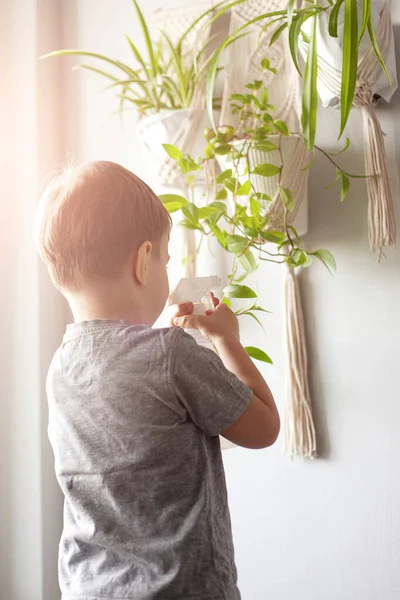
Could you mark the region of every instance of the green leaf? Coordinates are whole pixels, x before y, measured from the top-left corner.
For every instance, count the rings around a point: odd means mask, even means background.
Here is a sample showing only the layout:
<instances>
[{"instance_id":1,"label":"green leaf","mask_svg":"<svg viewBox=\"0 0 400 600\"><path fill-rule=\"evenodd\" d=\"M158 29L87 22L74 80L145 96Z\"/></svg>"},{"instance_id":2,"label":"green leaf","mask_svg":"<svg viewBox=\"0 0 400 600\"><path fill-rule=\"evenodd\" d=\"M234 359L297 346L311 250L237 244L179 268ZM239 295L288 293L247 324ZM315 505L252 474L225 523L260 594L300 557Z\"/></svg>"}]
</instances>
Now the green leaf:
<instances>
[{"instance_id":1,"label":"green leaf","mask_svg":"<svg viewBox=\"0 0 400 600\"><path fill-rule=\"evenodd\" d=\"M297 240L298 240L300 246L301 242L301 241L298 233L294 226L288 226L288 227L294 235Z\"/></svg>"},{"instance_id":2,"label":"green leaf","mask_svg":"<svg viewBox=\"0 0 400 600\"><path fill-rule=\"evenodd\" d=\"M207 159L211 159L214 158L215 154L214 149L211 143L208 143L205 148L204 153L204 154Z\"/></svg>"},{"instance_id":3,"label":"green leaf","mask_svg":"<svg viewBox=\"0 0 400 600\"><path fill-rule=\"evenodd\" d=\"M287 10L287 23L289 28L290 28L292 24L293 14L294 9L296 4L296 0L289 0Z\"/></svg>"},{"instance_id":4,"label":"green leaf","mask_svg":"<svg viewBox=\"0 0 400 600\"><path fill-rule=\"evenodd\" d=\"M183 156L183 157L177 160L178 164L182 171L186 174L187 174L194 171L199 171L200 167L194 160L187 156Z\"/></svg>"},{"instance_id":5,"label":"green leaf","mask_svg":"<svg viewBox=\"0 0 400 600\"><path fill-rule=\"evenodd\" d=\"M177 161L181 160L183 157L182 153L176 146L169 144L162 144L164 149L171 158Z\"/></svg>"},{"instance_id":6,"label":"green leaf","mask_svg":"<svg viewBox=\"0 0 400 600\"><path fill-rule=\"evenodd\" d=\"M272 200L271 197L266 194L260 192L256 192L255 195L259 200L263 200L269 202Z\"/></svg>"},{"instance_id":7,"label":"green leaf","mask_svg":"<svg viewBox=\"0 0 400 600\"><path fill-rule=\"evenodd\" d=\"M363 0L363 15L361 28L359 34L359 43L360 43L366 30L371 13L371 0Z\"/></svg>"},{"instance_id":8,"label":"green leaf","mask_svg":"<svg viewBox=\"0 0 400 600\"><path fill-rule=\"evenodd\" d=\"M328 153L332 156L336 156L339 155L343 153L349 148L350 144L350 140L347 136L345 145L340 151L336 152L332 152Z\"/></svg>"},{"instance_id":9,"label":"green leaf","mask_svg":"<svg viewBox=\"0 0 400 600\"><path fill-rule=\"evenodd\" d=\"M315 140L318 102L317 83L317 74L318 70L317 57L317 16L312 16L313 20L311 34L308 49L306 63L302 101L302 110L301 121L307 149L313 149Z\"/></svg>"},{"instance_id":10,"label":"green leaf","mask_svg":"<svg viewBox=\"0 0 400 600\"><path fill-rule=\"evenodd\" d=\"M111 87L114 86L123 85L123 80L121 80L117 77L114 76L103 70L93 67L89 65L81 64L74 66L73 70L85 69L96 73L104 77L113 81L114 81L114 85L113 83Z\"/></svg>"},{"instance_id":11,"label":"green leaf","mask_svg":"<svg viewBox=\"0 0 400 600\"><path fill-rule=\"evenodd\" d=\"M224 290L224 294L229 297L234 298L256 298L257 294L250 288L248 286L242 285L232 284L234 285L227 286Z\"/></svg>"},{"instance_id":12,"label":"green leaf","mask_svg":"<svg viewBox=\"0 0 400 600\"><path fill-rule=\"evenodd\" d=\"M255 199L252 196L250 199L250 207L251 213L254 217L258 217L260 215L261 209L260 203Z\"/></svg>"},{"instance_id":13,"label":"green leaf","mask_svg":"<svg viewBox=\"0 0 400 600\"><path fill-rule=\"evenodd\" d=\"M234 194L238 188L239 186L238 182L237 181L234 177L230 177L225 180L224 181L224 185L230 192Z\"/></svg>"},{"instance_id":14,"label":"green leaf","mask_svg":"<svg viewBox=\"0 0 400 600\"><path fill-rule=\"evenodd\" d=\"M229 144L221 144L219 145L214 147L214 150L217 155L225 155L231 152L231 145Z\"/></svg>"},{"instance_id":15,"label":"green leaf","mask_svg":"<svg viewBox=\"0 0 400 600\"><path fill-rule=\"evenodd\" d=\"M263 324L259 318L251 312L249 311L247 311L242 313L238 316L248 316L254 319L263 330L265 333L265 329Z\"/></svg>"},{"instance_id":16,"label":"green leaf","mask_svg":"<svg viewBox=\"0 0 400 600\"><path fill-rule=\"evenodd\" d=\"M187 229L194 230L200 230L201 232L201 227L197 224L191 220L187 219L183 219L179 224L179 226L181 226Z\"/></svg>"},{"instance_id":17,"label":"green leaf","mask_svg":"<svg viewBox=\"0 0 400 600\"><path fill-rule=\"evenodd\" d=\"M234 137L235 133L235 129L231 126L227 125L223 125L218 128L217 134L217 138L219 142L228 142Z\"/></svg>"},{"instance_id":18,"label":"green leaf","mask_svg":"<svg viewBox=\"0 0 400 600\"><path fill-rule=\"evenodd\" d=\"M325 185L325 189L331 189L337 182L341 177L342 173L340 169L337 168L336 171L336 176L332 183L326 186Z\"/></svg>"},{"instance_id":19,"label":"green leaf","mask_svg":"<svg viewBox=\"0 0 400 600\"><path fill-rule=\"evenodd\" d=\"M192 218L197 219L199 215L199 210L200 210L193 202L189 202L183 209L183 214L189 218Z\"/></svg>"},{"instance_id":20,"label":"green leaf","mask_svg":"<svg viewBox=\"0 0 400 600\"><path fill-rule=\"evenodd\" d=\"M306 259L302 266L304 267L302 268L307 268L313 265L313 259L311 255L306 253Z\"/></svg>"},{"instance_id":21,"label":"green leaf","mask_svg":"<svg viewBox=\"0 0 400 600\"><path fill-rule=\"evenodd\" d=\"M261 62L261 67L263 71L269 70L271 64L269 59L267 58L263 58Z\"/></svg>"},{"instance_id":22,"label":"green leaf","mask_svg":"<svg viewBox=\"0 0 400 600\"><path fill-rule=\"evenodd\" d=\"M258 238L258 232L255 228L251 227L245 227L244 226L243 231L247 237L252 238Z\"/></svg>"},{"instance_id":23,"label":"green leaf","mask_svg":"<svg viewBox=\"0 0 400 600\"><path fill-rule=\"evenodd\" d=\"M210 207L213 207L217 209L223 213L226 213L227 211L227 205L222 202L215 201L209 204Z\"/></svg>"},{"instance_id":24,"label":"green leaf","mask_svg":"<svg viewBox=\"0 0 400 600\"><path fill-rule=\"evenodd\" d=\"M270 177L278 175L280 172L281 168L271 163L265 163L256 166L252 173L258 175L265 177Z\"/></svg>"},{"instance_id":25,"label":"green leaf","mask_svg":"<svg viewBox=\"0 0 400 600\"><path fill-rule=\"evenodd\" d=\"M226 243L227 241L227 248L229 252L235 253L237 254L243 252L247 245L248 244L247 239L241 236L237 235L229 235L231 236L227 236Z\"/></svg>"},{"instance_id":26,"label":"green leaf","mask_svg":"<svg viewBox=\"0 0 400 600\"><path fill-rule=\"evenodd\" d=\"M348 176L344 173L342 172L341 174L342 178L341 197L341 201L342 203L345 199L347 195L350 185L350 180Z\"/></svg>"},{"instance_id":27,"label":"green leaf","mask_svg":"<svg viewBox=\"0 0 400 600\"><path fill-rule=\"evenodd\" d=\"M246 84L245 87L252 90L259 90L261 87L263 83L261 80L257 80L252 83Z\"/></svg>"},{"instance_id":28,"label":"green leaf","mask_svg":"<svg viewBox=\"0 0 400 600\"><path fill-rule=\"evenodd\" d=\"M136 59L143 68L147 78L149 78L149 74L148 71L147 66L143 58L138 49L132 40L129 35L126 34L126 37L132 51Z\"/></svg>"},{"instance_id":29,"label":"green leaf","mask_svg":"<svg viewBox=\"0 0 400 600\"><path fill-rule=\"evenodd\" d=\"M165 31L161 31L162 35L166 42L170 51L172 57L172 61L174 65L174 73L178 83L180 99L179 102L182 106L187 106L188 84L187 79L185 76L182 58L178 51L175 47L172 41Z\"/></svg>"},{"instance_id":30,"label":"green leaf","mask_svg":"<svg viewBox=\"0 0 400 600\"><path fill-rule=\"evenodd\" d=\"M261 232L261 236L265 241L273 243L280 244L284 241L285 237L285 235L283 232L270 230L271 231L265 231Z\"/></svg>"},{"instance_id":31,"label":"green leaf","mask_svg":"<svg viewBox=\"0 0 400 600\"><path fill-rule=\"evenodd\" d=\"M216 179L216 183L221 184L223 183L225 179L230 178L232 175L232 169L227 169L217 175Z\"/></svg>"},{"instance_id":32,"label":"green leaf","mask_svg":"<svg viewBox=\"0 0 400 600\"><path fill-rule=\"evenodd\" d=\"M271 37L270 43L269 45L271 46L278 40L282 33L288 26L289 25L285 22L286 23L281 24L275 31ZM269 69L270 71L272 70L270 69Z\"/></svg>"},{"instance_id":33,"label":"green leaf","mask_svg":"<svg viewBox=\"0 0 400 600\"><path fill-rule=\"evenodd\" d=\"M227 198L228 194L226 189L222 188L217 192L215 197L217 201L218 200L224 200Z\"/></svg>"},{"instance_id":34,"label":"green leaf","mask_svg":"<svg viewBox=\"0 0 400 600\"><path fill-rule=\"evenodd\" d=\"M136 0L132 0L136 11L143 35L145 42L150 64L153 77L157 76L159 70L157 60L156 62L153 48L153 44L151 40L149 31L146 22L138 4Z\"/></svg>"},{"instance_id":35,"label":"green leaf","mask_svg":"<svg viewBox=\"0 0 400 600\"><path fill-rule=\"evenodd\" d=\"M325 249L320 249L316 251L309 254L316 257L324 264L326 268L330 271L330 267L331 268L336 270L336 262L334 257L330 251Z\"/></svg>"},{"instance_id":36,"label":"green leaf","mask_svg":"<svg viewBox=\"0 0 400 600\"><path fill-rule=\"evenodd\" d=\"M249 180L248 180L242 185L240 185L236 193L239 196L249 195L251 191L251 184Z\"/></svg>"},{"instance_id":37,"label":"green leaf","mask_svg":"<svg viewBox=\"0 0 400 600\"><path fill-rule=\"evenodd\" d=\"M169 213L175 212L183 208L183 207L187 206L188 202L184 197L179 195L173 194L164 194L159 196L159 198Z\"/></svg>"},{"instance_id":38,"label":"green leaf","mask_svg":"<svg viewBox=\"0 0 400 600\"><path fill-rule=\"evenodd\" d=\"M383 70L390 85L392 86L392 82L390 76L388 72L376 38L371 16L370 16L368 20L368 24L367 25L370 38L372 46L380 64Z\"/></svg>"},{"instance_id":39,"label":"green leaf","mask_svg":"<svg viewBox=\"0 0 400 600\"><path fill-rule=\"evenodd\" d=\"M315 149L312 150L313 155L311 160L306 166L301 169L301 171L307 171L313 165L315 158Z\"/></svg>"},{"instance_id":40,"label":"green leaf","mask_svg":"<svg viewBox=\"0 0 400 600\"><path fill-rule=\"evenodd\" d=\"M223 299L221 301L222 304L226 304L227 306L231 308L232 307L232 303L230 299L226 297L223 297Z\"/></svg>"},{"instance_id":41,"label":"green leaf","mask_svg":"<svg viewBox=\"0 0 400 600\"><path fill-rule=\"evenodd\" d=\"M339 138L342 135L348 119L354 98L357 80L358 60L358 23L357 0L344 0L345 8L343 39L342 75L341 90L341 121Z\"/></svg>"},{"instance_id":42,"label":"green leaf","mask_svg":"<svg viewBox=\"0 0 400 600\"><path fill-rule=\"evenodd\" d=\"M266 313L271 314L270 311L269 311L265 309L260 306L256 305L254 305L248 310L255 311L260 311Z\"/></svg>"},{"instance_id":43,"label":"green leaf","mask_svg":"<svg viewBox=\"0 0 400 600\"><path fill-rule=\"evenodd\" d=\"M273 363L270 357L262 350L256 347L248 346L247 345L244 349L251 358L270 364L274 364Z\"/></svg>"},{"instance_id":44,"label":"green leaf","mask_svg":"<svg viewBox=\"0 0 400 600\"><path fill-rule=\"evenodd\" d=\"M253 272L258 268L258 264L253 254L250 249L248 249L239 257L239 261L241 265L246 272L248 274Z\"/></svg>"},{"instance_id":45,"label":"green leaf","mask_svg":"<svg viewBox=\"0 0 400 600\"><path fill-rule=\"evenodd\" d=\"M277 145L272 142L268 140L265 141L259 142L258 142L253 145L254 149L265 152L270 152L275 151L278 149Z\"/></svg>"},{"instance_id":46,"label":"green leaf","mask_svg":"<svg viewBox=\"0 0 400 600\"><path fill-rule=\"evenodd\" d=\"M332 9L329 19L328 29L329 31L329 35L332 37L337 38L338 36L338 18L342 4L343 4L344 0L337 0L335 4Z\"/></svg>"},{"instance_id":47,"label":"green leaf","mask_svg":"<svg viewBox=\"0 0 400 600\"><path fill-rule=\"evenodd\" d=\"M209 206L197 208L197 215L199 219L207 219L218 212L219 212L218 208L210 205Z\"/></svg>"},{"instance_id":48,"label":"green leaf","mask_svg":"<svg viewBox=\"0 0 400 600\"><path fill-rule=\"evenodd\" d=\"M210 221L208 221L208 225L211 231L216 238L220 245L225 249L227 248L226 238L223 231L219 228L217 224L214 223Z\"/></svg>"},{"instance_id":49,"label":"green leaf","mask_svg":"<svg viewBox=\"0 0 400 600\"><path fill-rule=\"evenodd\" d=\"M293 62L298 73L302 78L302 74L299 63L299 38L301 34L301 28L303 24L307 17L307 13L306 11L294 17L293 21L289 27L288 37L289 39L289 47Z\"/></svg>"},{"instance_id":50,"label":"green leaf","mask_svg":"<svg viewBox=\"0 0 400 600\"><path fill-rule=\"evenodd\" d=\"M281 198L288 211L292 213L294 211L295 205L295 198L293 193L290 189L282 187L280 187L279 190Z\"/></svg>"},{"instance_id":51,"label":"green leaf","mask_svg":"<svg viewBox=\"0 0 400 600\"><path fill-rule=\"evenodd\" d=\"M299 249L294 249L291 253L287 260L288 263L295 267L296 267L303 265L307 262L307 255L303 250Z\"/></svg>"},{"instance_id":52,"label":"green leaf","mask_svg":"<svg viewBox=\"0 0 400 600\"><path fill-rule=\"evenodd\" d=\"M274 125L275 129L285 136L289 136L289 131L286 123L282 120L279 119L274 121Z\"/></svg>"}]
</instances>

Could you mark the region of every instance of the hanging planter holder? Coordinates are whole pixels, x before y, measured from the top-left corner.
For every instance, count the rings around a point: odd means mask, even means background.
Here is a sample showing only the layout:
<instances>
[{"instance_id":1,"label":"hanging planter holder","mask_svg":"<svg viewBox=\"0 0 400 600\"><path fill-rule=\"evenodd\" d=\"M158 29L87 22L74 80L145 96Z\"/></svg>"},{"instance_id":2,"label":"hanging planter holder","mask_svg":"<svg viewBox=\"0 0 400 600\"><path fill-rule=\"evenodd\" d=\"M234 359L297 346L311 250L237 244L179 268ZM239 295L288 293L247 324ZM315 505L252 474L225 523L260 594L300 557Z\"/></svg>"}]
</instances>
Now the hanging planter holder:
<instances>
[{"instance_id":1,"label":"hanging planter holder","mask_svg":"<svg viewBox=\"0 0 400 600\"><path fill-rule=\"evenodd\" d=\"M205 81L203 76L199 81L190 107L173 110L162 110L158 113L142 118L137 125L137 138L154 163L159 182L163 186L185 189L185 178L176 163L168 156L163 148L162 144L170 144L178 147L182 152L196 156L203 153L205 145L203 134L204 130L208 125L208 120L205 109L204 94ZM203 3L183 9L157 10L149 20L164 31L173 43L177 43L194 20L202 15L207 8ZM187 61L193 61L193 50L198 44L205 45L210 38L210 28L204 28L205 21L201 19L186 38L182 46L182 55L187 57ZM203 55L197 67L201 68L202 62L207 56ZM213 4L209 3L210 9Z\"/></svg>"},{"instance_id":2,"label":"hanging planter holder","mask_svg":"<svg viewBox=\"0 0 400 600\"><path fill-rule=\"evenodd\" d=\"M260 37L261 28L267 23L260 21L251 28L248 33L229 47L225 72L225 81L220 124L230 124L237 129L240 124L237 116L230 110L229 97L235 93L244 93L246 83L260 79L269 92L269 102L276 107L275 118L284 120L291 132L301 132L298 116L301 105L300 80L290 55L287 32L283 32L279 38L271 45L274 29L270 28ZM284 329L284 338L286 342L285 367L286 379L283 416L284 422L284 452L292 457L314 458L317 453L315 428L313 421L307 369L307 355L304 322L301 297L297 271L287 265L284 283L285 322ZM291 189L296 199L295 210L288 214L288 222L298 230L299 236L307 233L308 219L308 170L302 170L311 161L302 137L292 137L276 136L280 140L284 162L281 186ZM236 31L247 22L258 15L287 8L287 0L250 0L231 9L230 33ZM273 198L266 208L269 219L269 227L282 230L284 225L284 207L279 194L277 177L266 178L252 175L251 180L256 189ZM251 167L264 163L281 164L278 152L261 153L251 150L249 157ZM278 72L261 71L261 63L264 58L268 58L272 67Z\"/></svg>"},{"instance_id":3,"label":"hanging planter holder","mask_svg":"<svg viewBox=\"0 0 400 600\"><path fill-rule=\"evenodd\" d=\"M360 109L363 121L366 182L369 202L368 215L369 244L371 249L380 253L384 247L396 245L396 220L388 167L384 136L375 110L378 101L382 99L389 103L398 86L397 81L393 31L390 12L390 2L386 0L372 0L371 5L372 23L378 44L391 80L390 84L378 60L371 44L368 32L364 34L360 44L357 83L354 106ZM317 90L324 107L340 105L342 73L344 12L342 7L338 19L338 38L330 37L328 33L328 13L320 13L317 18L317 37L318 69ZM304 59L308 50L308 45L304 40L300 40L299 47ZM359 22L362 21L363 0L357 0ZM304 34L310 33L311 19L303 25Z\"/></svg>"}]
</instances>

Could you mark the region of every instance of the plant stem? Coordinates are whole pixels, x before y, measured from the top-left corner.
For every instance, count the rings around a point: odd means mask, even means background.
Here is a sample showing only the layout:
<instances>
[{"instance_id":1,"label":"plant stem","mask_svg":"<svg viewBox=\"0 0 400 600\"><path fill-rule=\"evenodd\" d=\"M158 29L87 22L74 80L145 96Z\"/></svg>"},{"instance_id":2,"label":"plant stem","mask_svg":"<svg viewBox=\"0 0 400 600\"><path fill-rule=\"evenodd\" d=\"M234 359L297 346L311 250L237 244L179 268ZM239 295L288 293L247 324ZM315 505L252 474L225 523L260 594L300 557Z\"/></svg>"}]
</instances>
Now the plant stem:
<instances>
[{"instance_id":1,"label":"plant stem","mask_svg":"<svg viewBox=\"0 0 400 600\"><path fill-rule=\"evenodd\" d=\"M281 199L284 209L284 231L291 245L292 249L294 249L294 245L289 232L288 225L288 210L282 198ZM279 135L279 142L278 149L281 163L278 184L279 187L281 187L282 179L282 175L284 164L282 149L281 147L282 135Z\"/></svg>"}]
</instances>

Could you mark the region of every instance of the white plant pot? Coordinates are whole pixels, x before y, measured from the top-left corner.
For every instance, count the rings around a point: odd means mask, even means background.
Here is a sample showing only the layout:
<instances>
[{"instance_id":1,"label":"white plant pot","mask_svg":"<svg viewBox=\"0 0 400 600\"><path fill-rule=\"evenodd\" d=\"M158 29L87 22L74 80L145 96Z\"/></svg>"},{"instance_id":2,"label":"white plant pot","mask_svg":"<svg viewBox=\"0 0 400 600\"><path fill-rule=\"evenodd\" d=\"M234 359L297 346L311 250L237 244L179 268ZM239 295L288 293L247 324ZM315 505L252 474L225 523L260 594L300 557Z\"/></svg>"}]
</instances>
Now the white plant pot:
<instances>
[{"instance_id":1,"label":"white plant pot","mask_svg":"<svg viewBox=\"0 0 400 600\"><path fill-rule=\"evenodd\" d=\"M294 136L286 137L276 135L268 138L277 145L280 143L284 167L283 166L281 186L291 189L296 199L295 209L289 216L289 224L293 225L300 236L306 235L308 227L308 170L302 171L310 161L311 157L309 152L305 148L301 136ZM266 210L270 218L269 229L282 229L284 220L284 207L278 192L279 176L265 177L250 173L250 180L256 191L268 195L272 200L267 206ZM269 163L279 166L281 162L279 149L268 152L250 149L248 156L250 171L260 164ZM220 168L224 170L232 167L232 160L229 155L217 156ZM245 158L239 160L238 169L238 178L243 182L247 165ZM239 150L243 145L243 141L238 141L234 143Z\"/></svg>"},{"instance_id":2,"label":"white plant pot","mask_svg":"<svg viewBox=\"0 0 400 600\"><path fill-rule=\"evenodd\" d=\"M194 157L203 155L205 144L203 133L208 124L207 114L204 109L196 108L187 108L175 110L165 110L140 120L137 126L137 136L141 144L151 155L159 175L160 183L167 186L175 186L182 182L184 178L176 164L167 154L163 148L163 144L170 144L178 147L183 153L187 153Z\"/></svg>"}]
</instances>

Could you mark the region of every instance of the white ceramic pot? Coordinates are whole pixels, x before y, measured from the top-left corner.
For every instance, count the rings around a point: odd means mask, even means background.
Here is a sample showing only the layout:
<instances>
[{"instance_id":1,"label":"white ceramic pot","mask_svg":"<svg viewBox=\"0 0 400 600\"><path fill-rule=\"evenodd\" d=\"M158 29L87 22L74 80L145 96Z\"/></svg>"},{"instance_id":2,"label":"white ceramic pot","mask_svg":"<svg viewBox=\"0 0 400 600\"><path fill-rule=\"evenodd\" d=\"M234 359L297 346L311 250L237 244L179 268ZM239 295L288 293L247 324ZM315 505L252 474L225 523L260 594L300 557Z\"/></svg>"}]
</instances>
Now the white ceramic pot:
<instances>
[{"instance_id":1,"label":"white ceramic pot","mask_svg":"<svg viewBox=\"0 0 400 600\"><path fill-rule=\"evenodd\" d=\"M278 135L269 137L270 141L281 145L282 156L284 165L282 173L282 186L291 189L296 199L295 209L289 216L289 224L293 225L301 236L307 232L308 224L308 170L301 171L310 162L311 156L304 146L302 138L298 136L283 137ZM272 200L267 206L267 213L270 218L270 229L279 229L283 228L284 208L278 192L279 176L265 177L251 173L250 180L256 191L268 195ZM248 157L250 172L259 164L270 163L278 166L282 163L279 150L274 150L267 152L254 149L250 149ZM232 161L230 156L225 155L217 157L221 170L231 168ZM239 180L243 180L246 167L246 158L239 159L238 172ZM234 143L239 150L243 145L242 140Z\"/></svg>"}]
</instances>

